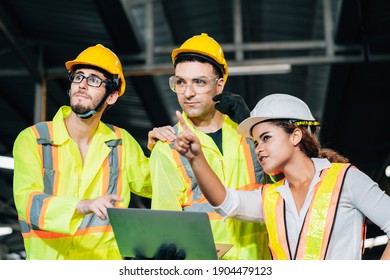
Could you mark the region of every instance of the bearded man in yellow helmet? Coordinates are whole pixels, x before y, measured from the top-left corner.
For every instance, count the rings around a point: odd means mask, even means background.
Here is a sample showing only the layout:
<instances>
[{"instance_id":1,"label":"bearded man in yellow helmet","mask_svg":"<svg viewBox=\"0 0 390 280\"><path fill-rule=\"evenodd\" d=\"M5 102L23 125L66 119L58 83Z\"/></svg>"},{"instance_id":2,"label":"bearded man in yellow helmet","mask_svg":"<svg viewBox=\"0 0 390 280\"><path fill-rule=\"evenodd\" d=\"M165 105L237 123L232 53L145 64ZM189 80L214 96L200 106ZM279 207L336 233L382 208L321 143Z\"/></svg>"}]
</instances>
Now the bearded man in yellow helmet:
<instances>
[{"instance_id":1,"label":"bearded man in yellow helmet","mask_svg":"<svg viewBox=\"0 0 390 280\"><path fill-rule=\"evenodd\" d=\"M225 186L249 190L255 189L257 184L263 182L263 174L254 152L253 142L237 133L237 123L249 116L249 111L241 96L230 93L222 93L228 76L228 66L221 46L204 32L187 40L179 48L172 50L172 61L175 68L175 75L169 78L169 86L177 95L178 101L183 111L183 118L187 125L199 138L206 158L211 167ZM175 136L182 132L182 126L178 123L173 127L154 128L149 134L149 142L148 147L152 150L150 160L151 173L153 190L151 209L161 209L208 212L215 242L234 245L221 259L242 260L271 259L268 245L268 237L264 223L251 223L228 219L224 221L220 215L216 213L200 191L191 167L188 161L173 148L175 142L165 141L156 141L156 139L174 141ZM230 113L231 118L223 113ZM172 128L172 134L168 133Z\"/></svg>"},{"instance_id":2,"label":"bearded man in yellow helmet","mask_svg":"<svg viewBox=\"0 0 390 280\"><path fill-rule=\"evenodd\" d=\"M22 131L15 140L13 153L15 166L14 175L14 197L27 255L27 259L122 259L117 246L112 229L107 218L107 207L128 207L130 200L130 192L151 198L151 186L148 159L139 145L131 135L123 129L101 122L102 113L117 101L125 92L126 83L119 58L109 49L100 44L85 49L75 59L65 63L70 83L68 93L70 100L70 106L64 106L59 109L52 121L39 123Z\"/></svg>"}]
</instances>

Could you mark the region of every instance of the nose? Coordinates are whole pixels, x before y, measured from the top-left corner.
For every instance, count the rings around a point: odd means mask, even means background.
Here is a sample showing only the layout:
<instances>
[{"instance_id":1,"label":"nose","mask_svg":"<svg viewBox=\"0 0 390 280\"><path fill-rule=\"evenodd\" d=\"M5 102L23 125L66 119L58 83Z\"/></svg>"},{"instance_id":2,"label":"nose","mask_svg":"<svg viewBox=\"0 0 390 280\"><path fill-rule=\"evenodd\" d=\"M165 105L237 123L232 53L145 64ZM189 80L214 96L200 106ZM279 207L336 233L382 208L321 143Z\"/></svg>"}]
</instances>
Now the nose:
<instances>
[{"instance_id":1,"label":"nose","mask_svg":"<svg viewBox=\"0 0 390 280\"><path fill-rule=\"evenodd\" d=\"M187 84L187 86L184 92L185 97L187 97L188 98L193 96L196 95L192 88L190 84Z\"/></svg>"},{"instance_id":2,"label":"nose","mask_svg":"<svg viewBox=\"0 0 390 280\"><path fill-rule=\"evenodd\" d=\"M259 153L264 151L264 150L262 146L261 145L257 145L256 149L255 147L255 152L257 155L261 154Z\"/></svg>"}]
</instances>

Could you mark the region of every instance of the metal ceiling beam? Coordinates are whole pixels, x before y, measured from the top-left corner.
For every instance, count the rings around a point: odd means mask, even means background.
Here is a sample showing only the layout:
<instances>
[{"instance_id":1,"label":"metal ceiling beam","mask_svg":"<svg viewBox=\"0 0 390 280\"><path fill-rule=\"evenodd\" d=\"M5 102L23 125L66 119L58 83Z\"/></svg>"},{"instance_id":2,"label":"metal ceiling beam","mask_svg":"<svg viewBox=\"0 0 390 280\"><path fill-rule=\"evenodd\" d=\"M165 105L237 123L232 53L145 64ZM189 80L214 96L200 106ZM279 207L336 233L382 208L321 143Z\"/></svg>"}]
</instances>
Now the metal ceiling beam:
<instances>
[{"instance_id":1,"label":"metal ceiling beam","mask_svg":"<svg viewBox=\"0 0 390 280\"><path fill-rule=\"evenodd\" d=\"M227 60L229 67L243 67L257 65L269 65L271 71L273 67L275 65L289 64L293 66L306 65L332 64L355 63L360 63L364 62L364 56L362 55L345 56L337 55L330 57L326 55L321 56L307 56L287 57L264 59L256 59L244 60L240 62L232 61L228 61ZM173 74L172 64L157 64L153 66L147 65L132 65L124 66L124 74L127 76L135 76ZM390 54L386 55L373 55L369 58L371 62L375 62L390 61ZM231 70L228 75L247 75L252 73L239 72L235 73ZM265 67L264 69L264 74L269 72Z\"/></svg>"},{"instance_id":2,"label":"metal ceiling beam","mask_svg":"<svg viewBox=\"0 0 390 280\"><path fill-rule=\"evenodd\" d=\"M154 56L153 49L155 44L154 41L154 24L153 7L153 3L149 0L145 5L145 10L146 18L145 16L146 26L145 34L146 50L146 59L145 61L147 65L155 63L154 62Z\"/></svg>"},{"instance_id":3,"label":"metal ceiling beam","mask_svg":"<svg viewBox=\"0 0 390 280\"><path fill-rule=\"evenodd\" d=\"M230 52L236 52L237 48L243 51L271 51L294 50L326 49L326 42L323 40L303 40L301 41L288 41L266 42L245 42L225 43L221 43L221 47L222 47L225 53ZM155 54L170 54L172 50L178 46L157 46L153 49ZM348 46L344 46L342 48L344 49Z\"/></svg>"},{"instance_id":4,"label":"metal ceiling beam","mask_svg":"<svg viewBox=\"0 0 390 280\"><path fill-rule=\"evenodd\" d=\"M229 65L241 66L252 65L258 63L261 65L270 64L280 64L288 63L293 65L325 64L357 62L355 63L363 62L363 55L347 55L344 53L354 53L361 52L361 45L352 44L350 45L334 45L335 56L331 57L325 55L321 56L292 56L267 59L244 60L240 62L236 61L228 61ZM292 41L290 42L276 42L254 43L245 43L240 46L241 49L247 51L277 51L315 49L323 49L325 53L326 41ZM125 76L161 74L169 74L173 72L172 64L145 64L130 65L126 64L123 65ZM26 69L14 68L0 69L0 77L11 77L26 76L30 73ZM47 79L54 79L64 77L63 66L59 67L46 68ZM161 47L154 47L154 54L170 54L174 46L169 46ZM372 55L372 61L389 61L390 54L386 55ZM235 44L221 44L226 52L234 52L237 47ZM140 53L135 55L130 55L124 59L126 60L136 55L136 60L144 59L144 53ZM337 54L339 52L343 52L343 55Z\"/></svg>"},{"instance_id":5,"label":"metal ceiling beam","mask_svg":"<svg viewBox=\"0 0 390 280\"><path fill-rule=\"evenodd\" d=\"M329 64L358 63L364 63L364 55L335 55L331 58L326 55L316 56L309 56L283 57L277 58L251 59L244 60L240 62L232 61L228 61L229 67L242 67L254 65L266 65L289 64L293 66L306 65ZM123 67L124 75L128 77L133 76L143 76L172 74L174 70L171 63L167 64L162 64L148 65L144 64L134 65L130 65L124 64ZM1 70L0 68L0 77L26 77L29 73L24 69L7 69ZM65 77L62 65L61 67L50 67L45 69L47 79L52 79L65 78ZM370 62L386 62L390 61L390 54L384 55L370 55ZM234 73L229 73L230 75L234 75Z\"/></svg>"},{"instance_id":6,"label":"metal ceiling beam","mask_svg":"<svg viewBox=\"0 0 390 280\"><path fill-rule=\"evenodd\" d=\"M328 0L324 0L322 1L323 5L323 9L324 25L324 31L326 46L326 55L331 58L334 54L334 35L332 13L331 2Z\"/></svg>"},{"instance_id":7,"label":"metal ceiling beam","mask_svg":"<svg viewBox=\"0 0 390 280\"><path fill-rule=\"evenodd\" d=\"M34 119L34 123L38 123L38 122L46 120L47 104L47 89L46 80L43 76L41 82L36 82L35 85L35 90ZM39 50L39 59L38 57L39 62L38 66L40 71L38 72L43 73L43 50L41 47Z\"/></svg>"},{"instance_id":8,"label":"metal ceiling beam","mask_svg":"<svg viewBox=\"0 0 390 280\"><path fill-rule=\"evenodd\" d=\"M235 50L235 60L240 61L244 60L244 51L241 47L243 42L243 35L242 28L243 30L242 19L242 13L241 0L233 0L232 5L233 3L233 27L234 43L237 47ZM226 51L225 48L224 51Z\"/></svg>"}]
</instances>

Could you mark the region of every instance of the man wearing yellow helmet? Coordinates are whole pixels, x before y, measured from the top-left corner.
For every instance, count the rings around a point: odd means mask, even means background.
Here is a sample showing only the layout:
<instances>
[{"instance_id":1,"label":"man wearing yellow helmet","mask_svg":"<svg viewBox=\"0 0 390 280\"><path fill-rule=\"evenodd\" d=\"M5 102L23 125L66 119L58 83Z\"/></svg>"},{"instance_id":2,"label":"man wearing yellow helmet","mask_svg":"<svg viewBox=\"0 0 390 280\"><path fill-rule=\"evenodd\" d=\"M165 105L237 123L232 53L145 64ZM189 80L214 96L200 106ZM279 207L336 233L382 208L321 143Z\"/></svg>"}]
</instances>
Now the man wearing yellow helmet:
<instances>
[{"instance_id":1,"label":"man wearing yellow helmet","mask_svg":"<svg viewBox=\"0 0 390 280\"><path fill-rule=\"evenodd\" d=\"M237 123L216 109L214 98L222 94L228 75L228 66L221 46L204 32L189 39L178 48L172 51L172 61L175 68L175 75L169 78L170 88L176 93L186 124L200 139L204 153L213 170L227 187L246 186L241 189L251 190L263 181L263 173L254 153L254 147L252 142L236 133ZM232 248L224 255L223 259L241 260L270 259L270 253L268 247L268 237L263 223L250 223L233 220L223 221L221 216L216 213L204 197L199 188L188 160L180 156L173 147L173 143L159 141L154 144L154 137L164 141L164 130L155 129L149 133L150 150L153 146L150 159L151 173L153 190L152 201L152 209L164 209L208 212L214 237L216 243L233 244ZM178 123L172 129L176 135L182 131L182 126ZM173 136L167 140L174 140Z\"/></svg>"},{"instance_id":2,"label":"man wearing yellow helmet","mask_svg":"<svg viewBox=\"0 0 390 280\"><path fill-rule=\"evenodd\" d=\"M106 91L99 101L98 99L93 106L83 107L82 105L72 104L72 98L71 103L72 109L80 118L87 119L91 117L102 109L108 97L115 98L115 104L116 98L124 94L126 83L123 75L121 63L116 55L110 50L99 44L95 46L91 47L80 53L76 59L65 63L69 75L70 85L75 84L81 84L85 77L88 86L98 88L104 83ZM82 68L94 69L102 73L105 79L101 79L95 75L86 77L79 73ZM107 107L112 106L111 102L110 100ZM71 97L71 92L69 91L70 98Z\"/></svg>"},{"instance_id":3,"label":"man wearing yellow helmet","mask_svg":"<svg viewBox=\"0 0 390 280\"><path fill-rule=\"evenodd\" d=\"M22 131L16 139L13 152L15 165L14 176L14 197L28 259L122 259L107 217L107 207L125 207L129 205L131 192L151 198L151 186L148 159L139 145L131 135L123 129L101 122L102 113L110 106L114 105L118 98L124 94L126 85L120 60L112 51L100 44L85 49L76 59L66 62L70 83L68 92L71 106L62 106L50 122L41 122Z\"/></svg>"}]
</instances>

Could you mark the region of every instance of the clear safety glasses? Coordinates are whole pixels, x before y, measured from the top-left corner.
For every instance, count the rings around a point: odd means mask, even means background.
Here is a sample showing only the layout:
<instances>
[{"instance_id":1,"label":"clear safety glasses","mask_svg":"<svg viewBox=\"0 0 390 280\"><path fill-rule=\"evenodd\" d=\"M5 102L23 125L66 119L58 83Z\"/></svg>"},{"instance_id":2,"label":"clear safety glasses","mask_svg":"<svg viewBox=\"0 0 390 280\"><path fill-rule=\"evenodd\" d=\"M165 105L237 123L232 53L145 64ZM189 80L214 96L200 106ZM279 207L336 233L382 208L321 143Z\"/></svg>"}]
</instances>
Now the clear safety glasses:
<instances>
[{"instance_id":1,"label":"clear safety glasses","mask_svg":"<svg viewBox=\"0 0 390 280\"><path fill-rule=\"evenodd\" d=\"M201 77L191 78L191 82L189 83L184 79L180 77L176 76L171 76L169 79L169 84L172 91L178 94L183 94L189 87L194 93L199 94L205 93L211 90L214 86L219 78L218 76L210 77Z\"/></svg>"},{"instance_id":2,"label":"clear safety glasses","mask_svg":"<svg viewBox=\"0 0 390 280\"><path fill-rule=\"evenodd\" d=\"M105 80L103 80L96 76L92 75L88 76L89 77L82 75L84 74L77 73L75 74L70 74L69 76L69 80L73 83L77 83L77 84L81 83L85 78L87 83L87 84L92 87L98 88L100 87L102 83L108 84L109 83Z\"/></svg>"}]
</instances>

